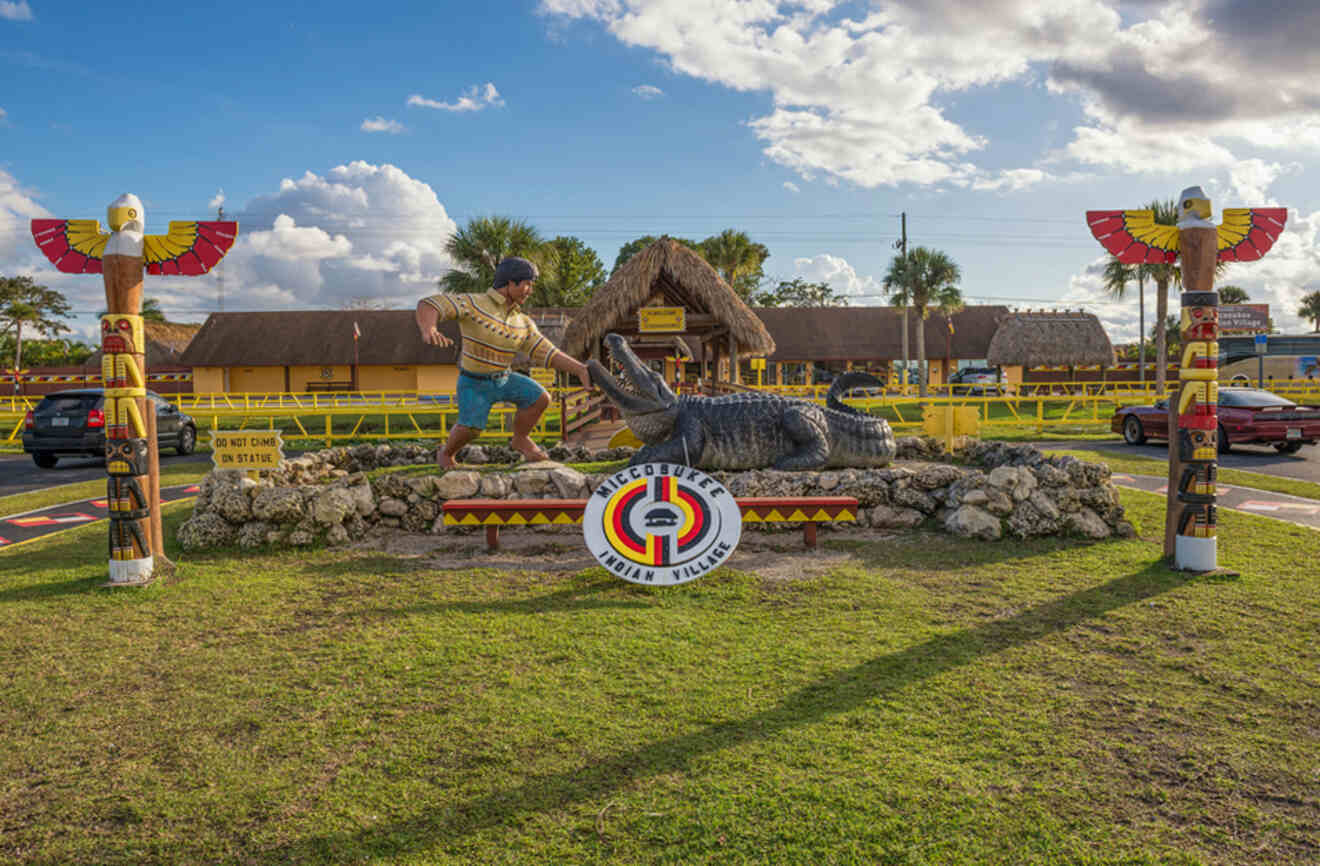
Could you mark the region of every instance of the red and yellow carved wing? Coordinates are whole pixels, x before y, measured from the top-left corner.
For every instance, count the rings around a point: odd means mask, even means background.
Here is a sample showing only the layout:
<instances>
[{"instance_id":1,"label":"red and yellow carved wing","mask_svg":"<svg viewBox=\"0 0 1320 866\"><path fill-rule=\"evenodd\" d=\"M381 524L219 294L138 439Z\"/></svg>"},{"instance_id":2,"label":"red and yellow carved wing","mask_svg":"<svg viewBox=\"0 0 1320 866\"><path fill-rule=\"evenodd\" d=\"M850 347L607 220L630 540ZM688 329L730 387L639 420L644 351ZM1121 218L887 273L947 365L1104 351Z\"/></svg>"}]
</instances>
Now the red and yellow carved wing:
<instances>
[{"instance_id":1,"label":"red and yellow carved wing","mask_svg":"<svg viewBox=\"0 0 1320 866\"><path fill-rule=\"evenodd\" d=\"M98 220L32 219L31 224L32 234L37 245L61 273L102 273L101 258L109 236L108 232L102 233Z\"/></svg>"},{"instance_id":2,"label":"red and yellow carved wing","mask_svg":"<svg viewBox=\"0 0 1320 866\"><path fill-rule=\"evenodd\" d=\"M1287 216L1287 208L1226 208L1222 210L1223 223L1218 226L1218 261L1254 261L1260 259L1272 246L1284 227Z\"/></svg>"},{"instance_id":3,"label":"red and yellow carved wing","mask_svg":"<svg viewBox=\"0 0 1320 866\"><path fill-rule=\"evenodd\" d=\"M147 273L169 275L201 275L206 273L220 261L234 243L238 229L237 222L201 221L191 222L171 221L167 235L146 235L144 241L144 255Z\"/></svg>"},{"instance_id":4,"label":"red and yellow carved wing","mask_svg":"<svg viewBox=\"0 0 1320 866\"><path fill-rule=\"evenodd\" d=\"M1180 247L1177 227L1155 223L1153 211L1147 210L1106 210L1086 212L1087 222L1093 234L1106 250L1117 257L1121 262L1129 264L1153 263L1173 263L1177 259Z\"/></svg>"}]
</instances>

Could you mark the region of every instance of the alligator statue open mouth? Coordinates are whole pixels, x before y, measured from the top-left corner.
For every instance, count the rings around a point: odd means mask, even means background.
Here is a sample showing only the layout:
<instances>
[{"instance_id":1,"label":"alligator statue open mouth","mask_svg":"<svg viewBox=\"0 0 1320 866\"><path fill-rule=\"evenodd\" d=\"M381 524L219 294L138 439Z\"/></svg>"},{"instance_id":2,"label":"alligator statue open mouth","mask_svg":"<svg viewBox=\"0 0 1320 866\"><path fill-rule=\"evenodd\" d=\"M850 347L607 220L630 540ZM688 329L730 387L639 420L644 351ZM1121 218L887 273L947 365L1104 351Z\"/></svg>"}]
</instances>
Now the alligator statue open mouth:
<instances>
[{"instance_id":1,"label":"alligator statue open mouth","mask_svg":"<svg viewBox=\"0 0 1320 866\"><path fill-rule=\"evenodd\" d=\"M888 465L895 453L894 437L887 422L850 408L839 398L852 387L882 385L874 377L859 373L844 374L834 381L823 406L812 402L753 391L717 397L676 395L661 377L639 359L620 335L610 334L604 339L611 358L622 370L622 380L616 378L595 359L587 362L593 381L619 409L630 430L645 444L632 459L633 464L657 461L680 463L706 469L749 469L770 467L789 470Z\"/></svg>"}]
</instances>

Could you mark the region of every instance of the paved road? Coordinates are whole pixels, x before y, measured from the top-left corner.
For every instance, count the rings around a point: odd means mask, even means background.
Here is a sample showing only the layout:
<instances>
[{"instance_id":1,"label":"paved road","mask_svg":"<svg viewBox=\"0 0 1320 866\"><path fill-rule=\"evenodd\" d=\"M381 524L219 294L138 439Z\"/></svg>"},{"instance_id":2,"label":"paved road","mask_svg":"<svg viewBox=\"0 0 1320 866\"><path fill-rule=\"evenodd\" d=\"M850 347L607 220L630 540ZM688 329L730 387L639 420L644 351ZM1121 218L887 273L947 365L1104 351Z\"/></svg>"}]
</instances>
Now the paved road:
<instances>
[{"instance_id":1,"label":"paved road","mask_svg":"<svg viewBox=\"0 0 1320 866\"><path fill-rule=\"evenodd\" d=\"M1298 453L1290 455L1280 454L1269 446L1235 445L1230 453L1219 455L1219 465L1222 467L1320 483L1320 446L1304 446ZM1167 460L1167 442L1153 441L1134 447L1121 441L1074 440L1036 443L1042 449L1092 450L1123 456L1133 456Z\"/></svg>"},{"instance_id":2,"label":"paved road","mask_svg":"<svg viewBox=\"0 0 1320 866\"><path fill-rule=\"evenodd\" d=\"M75 482L102 479L106 477L105 461L100 458L61 458L53 469L37 468L28 454L6 454L0 456L0 496L22 493ZM161 454L162 467L194 462L211 464L211 452L183 456Z\"/></svg>"},{"instance_id":3,"label":"paved road","mask_svg":"<svg viewBox=\"0 0 1320 866\"><path fill-rule=\"evenodd\" d=\"M107 502L105 498L93 498L79 501L66 503L20 514L0 517L0 550L16 546L43 536L108 519ZM186 484L160 488L162 504L194 498L198 491L198 484Z\"/></svg>"},{"instance_id":4,"label":"paved road","mask_svg":"<svg viewBox=\"0 0 1320 866\"><path fill-rule=\"evenodd\" d=\"M1228 509L1288 521L1320 530L1320 501L1278 493L1228 485L1221 483L1217 484L1216 507L1221 510ZM1167 479L1158 477L1116 473L1111 478L1116 486L1136 489L1163 495L1167 495Z\"/></svg>"}]
</instances>

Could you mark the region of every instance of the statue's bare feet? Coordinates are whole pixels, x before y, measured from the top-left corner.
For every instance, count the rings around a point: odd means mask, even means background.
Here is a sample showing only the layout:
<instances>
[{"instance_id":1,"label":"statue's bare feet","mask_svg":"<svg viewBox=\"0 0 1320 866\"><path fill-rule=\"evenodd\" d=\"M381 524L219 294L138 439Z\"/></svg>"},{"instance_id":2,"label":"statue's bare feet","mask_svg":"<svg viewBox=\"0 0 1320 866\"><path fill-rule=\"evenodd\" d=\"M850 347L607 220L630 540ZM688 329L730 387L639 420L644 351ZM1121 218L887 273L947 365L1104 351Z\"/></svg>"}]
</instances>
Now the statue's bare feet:
<instances>
[{"instance_id":1,"label":"statue's bare feet","mask_svg":"<svg viewBox=\"0 0 1320 866\"><path fill-rule=\"evenodd\" d=\"M436 462L439 467L443 469L454 469L458 465L454 457L441 448L436 451Z\"/></svg>"},{"instance_id":2,"label":"statue's bare feet","mask_svg":"<svg viewBox=\"0 0 1320 866\"><path fill-rule=\"evenodd\" d=\"M511 447L523 455L527 462L535 462L549 460L549 455L528 437L514 438L511 443Z\"/></svg>"}]
</instances>

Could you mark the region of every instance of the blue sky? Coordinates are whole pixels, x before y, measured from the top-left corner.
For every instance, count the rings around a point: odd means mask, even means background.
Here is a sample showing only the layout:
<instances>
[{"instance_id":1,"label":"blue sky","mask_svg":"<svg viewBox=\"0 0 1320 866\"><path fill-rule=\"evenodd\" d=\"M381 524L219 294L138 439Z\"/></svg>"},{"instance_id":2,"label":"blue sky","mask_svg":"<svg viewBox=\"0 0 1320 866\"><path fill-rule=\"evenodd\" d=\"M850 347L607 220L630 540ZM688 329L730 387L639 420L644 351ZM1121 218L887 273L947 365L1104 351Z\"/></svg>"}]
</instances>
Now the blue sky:
<instances>
[{"instance_id":1,"label":"blue sky","mask_svg":"<svg viewBox=\"0 0 1320 866\"><path fill-rule=\"evenodd\" d=\"M1200 183L1219 206L1288 206L1289 229L1264 261L1232 269L1221 281L1243 285L1287 332L1308 329L1294 314L1301 295L1320 288L1320 187L1313 164L1320 147L1320 57L1306 36L1320 31L1315 3L1287 0L1262 13L1247 0L1123 4L1098 0L855 3L704 0L563 0L478 4L393 3L385 10L325 1L311 17L304 4L232 3L216 7L124 2L103 10L42 0L0 0L0 274L28 273L74 300L78 334L90 334L102 290L98 278L60 276L40 257L26 230L32 216L103 218L106 204L126 190L144 199L150 232L164 232L167 220L213 217L218 203L241 222L241 239L223 265L226 309L336 308L356 299L407 307L452 264L442 252L445 237L471 216L502 214L530 220L546 237L572 233L595 249L608 268L622 243L649 232L700 238L734 226L769 246L768 275L826 280L859 303L876 303L904 210L911 244L943 249L960 264L969 301L1025 307L1083 307L1100 315L1117 341L1136 336L1135 287L1121 304L1103 294L1096 272L1104 257L1082 220L1086 209L1135 207ZM217 280L147 278L171 318L199 321L217 305Z\"/></svg>"}]
</instances>

